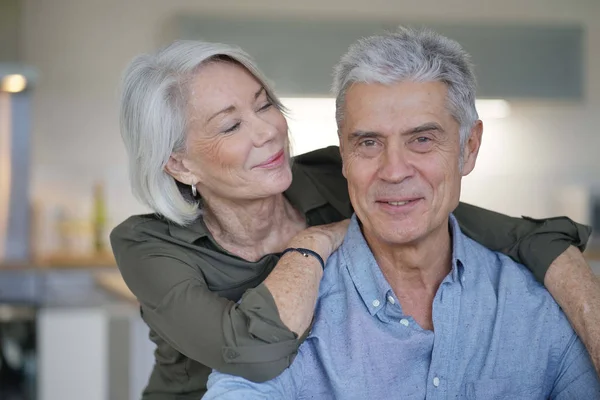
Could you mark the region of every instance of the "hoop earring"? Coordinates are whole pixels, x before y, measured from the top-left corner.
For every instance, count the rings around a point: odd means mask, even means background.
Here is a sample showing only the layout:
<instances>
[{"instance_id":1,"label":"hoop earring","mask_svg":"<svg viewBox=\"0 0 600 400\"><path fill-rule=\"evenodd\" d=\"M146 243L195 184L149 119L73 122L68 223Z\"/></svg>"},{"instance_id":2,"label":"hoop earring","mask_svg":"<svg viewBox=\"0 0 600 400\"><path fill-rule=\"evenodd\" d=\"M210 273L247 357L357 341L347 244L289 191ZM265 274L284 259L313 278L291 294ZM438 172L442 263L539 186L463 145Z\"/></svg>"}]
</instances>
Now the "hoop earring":
<instances>
[{"instance_id":1,"label":"hoop earring","mask_svg":"<svg viewBox=\"0 0 600 400\"><path fill-rule=\"evenodd\" d=\"M193 184L192 183L191 188L193 197L196 198L197 196L197 190L195 185Z\"/></svg>"}]
</instances>

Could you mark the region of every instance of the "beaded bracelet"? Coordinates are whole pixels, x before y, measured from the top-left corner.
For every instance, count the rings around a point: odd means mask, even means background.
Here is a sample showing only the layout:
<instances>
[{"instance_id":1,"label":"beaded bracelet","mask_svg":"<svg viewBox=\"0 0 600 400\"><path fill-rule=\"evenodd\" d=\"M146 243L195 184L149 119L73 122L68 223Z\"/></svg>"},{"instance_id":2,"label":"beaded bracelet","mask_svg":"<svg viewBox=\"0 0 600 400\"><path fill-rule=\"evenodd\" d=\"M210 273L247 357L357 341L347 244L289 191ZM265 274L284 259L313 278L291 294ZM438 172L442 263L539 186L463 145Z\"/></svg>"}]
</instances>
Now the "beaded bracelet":
<instances>
[{"instance_id":1,"label":"beaded bracelet","mask_svg":"<svg viewBox=\"0 0 600 400\"><path fill-rule=\"evenodd\" d=\"M325 264L322 257L316 252L312 250L304 248L286 248L281 254L281 256L289 252L297 252L301 254L305 257L313 256L314 257L318 260L324 271L325 265Z\"/></svg>"}]
</instances>

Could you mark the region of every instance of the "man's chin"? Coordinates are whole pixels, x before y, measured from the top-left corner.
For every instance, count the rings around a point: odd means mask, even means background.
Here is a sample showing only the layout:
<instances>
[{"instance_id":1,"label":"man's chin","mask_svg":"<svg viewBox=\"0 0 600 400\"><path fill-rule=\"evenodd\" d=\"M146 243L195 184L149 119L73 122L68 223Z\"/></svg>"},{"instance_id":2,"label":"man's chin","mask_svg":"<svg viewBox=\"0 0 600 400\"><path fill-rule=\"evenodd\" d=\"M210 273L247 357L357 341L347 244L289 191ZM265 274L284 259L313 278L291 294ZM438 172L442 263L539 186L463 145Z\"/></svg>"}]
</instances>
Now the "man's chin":
<instances>
[{"instance_id":1,"label":"man's chin","mask_svg":"<svg viewBox=\"0 0 600 400\"><path fill-rule=\"evenodd\" d=\"M423 227L410 221L403 221L400 223L394 223L391 221L379 221L378 227L374 227L374 235L380 240L386 243L396 245L407 245L415 242L424 236L424 231ZM379 229L383 227L386 229Z\"/></svg>"}]
</instances>

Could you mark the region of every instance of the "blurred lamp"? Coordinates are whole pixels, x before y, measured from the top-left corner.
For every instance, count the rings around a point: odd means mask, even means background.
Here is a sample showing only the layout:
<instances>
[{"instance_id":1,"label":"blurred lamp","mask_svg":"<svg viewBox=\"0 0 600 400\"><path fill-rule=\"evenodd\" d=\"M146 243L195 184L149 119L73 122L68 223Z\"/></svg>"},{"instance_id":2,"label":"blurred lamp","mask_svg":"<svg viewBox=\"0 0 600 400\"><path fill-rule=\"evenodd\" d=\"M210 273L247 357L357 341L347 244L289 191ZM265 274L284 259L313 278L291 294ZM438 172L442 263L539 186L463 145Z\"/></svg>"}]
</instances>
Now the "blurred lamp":
<instances>
[{"instance_id":1,"label":"blurred lamp","mask_svg":"<svg viewBox=\"0 0 600 400\"><path fill-rule=\"evenodd\" d=\"M18 74L9 74L11 75L6 75L1 79L0 84L0 91L5 92L13 93L17 93L23 91L27 86L27 80L24 75Z\"/></svg>"}]
</instances>

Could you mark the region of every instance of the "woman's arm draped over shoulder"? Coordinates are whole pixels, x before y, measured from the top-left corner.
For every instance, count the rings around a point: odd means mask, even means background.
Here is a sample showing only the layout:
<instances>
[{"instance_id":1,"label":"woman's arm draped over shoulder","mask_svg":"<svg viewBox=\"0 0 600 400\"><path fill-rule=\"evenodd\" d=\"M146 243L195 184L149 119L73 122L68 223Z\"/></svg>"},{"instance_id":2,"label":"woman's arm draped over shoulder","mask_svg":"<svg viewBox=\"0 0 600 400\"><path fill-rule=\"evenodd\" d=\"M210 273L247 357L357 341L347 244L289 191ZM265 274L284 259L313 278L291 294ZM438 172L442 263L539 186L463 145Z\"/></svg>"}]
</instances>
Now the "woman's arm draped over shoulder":
<instances>
[{"instance_id":1,"label":"woman's arm draped over shoulder","mask_svg":"<svg viewBox=\"0 0 600 400\"><path fill-rule=\"evenodd\" d=\"M263 284L247 291L237 304L212 292L194 262L174 253L168 247L155 242L146 243L135 242L125 243L121 241L116 256L121 273L129 288L141 304L145 321L157 334L178 351L188 357L210 367L229 374L236 375L255 381L264 381L274 378L289 366L299 345L298 337L284 325L279 317L275 303L269 291Z\"/></svg>"},{"instance_id":2,"label":"woman's arm draped over shoulder","mask_svg":"<svg viewBox=\"0 0 600 400\"><path fill-rule=\"evenodd\" d=\"M292 252L282 257L264 283L246 291L239 302L235 303L213 292L201 272L220 267L202 258L189 259L188 254L176 246L156 238L139 236L129 228L119 228L111 233L111 242L123 279L142 305L144 320L160 337L179 352L190 358L219 371L255 381L265 381L274 378L290 365L303 338L297 338L307 330L311 323L323 269L317 259ZM309 228L296 235L289 246L314 249L325 259L341 244L348 225L348 220L332 224Z\"/></svg>"},{"instance_id":3,"label":"woman's arm draped over shoulder","mask_svg":"<svg viewBox=\"0 0 600 400\"><path fill-rule=\"evenodd\" d=\"M502 252L528 267L540 282L544 284L565 313L590 354L597 371L600 375L600 281L594 274L581 253L585 248L591 232L590 228L563 217L545 219L515 218L470 205L461 203L454 213L464 233L490 249Z\"/></svg>"}]
</instances>

